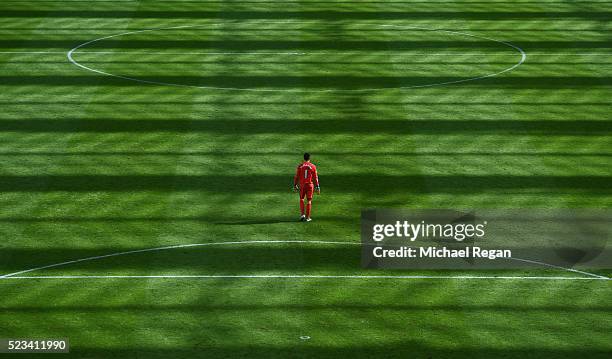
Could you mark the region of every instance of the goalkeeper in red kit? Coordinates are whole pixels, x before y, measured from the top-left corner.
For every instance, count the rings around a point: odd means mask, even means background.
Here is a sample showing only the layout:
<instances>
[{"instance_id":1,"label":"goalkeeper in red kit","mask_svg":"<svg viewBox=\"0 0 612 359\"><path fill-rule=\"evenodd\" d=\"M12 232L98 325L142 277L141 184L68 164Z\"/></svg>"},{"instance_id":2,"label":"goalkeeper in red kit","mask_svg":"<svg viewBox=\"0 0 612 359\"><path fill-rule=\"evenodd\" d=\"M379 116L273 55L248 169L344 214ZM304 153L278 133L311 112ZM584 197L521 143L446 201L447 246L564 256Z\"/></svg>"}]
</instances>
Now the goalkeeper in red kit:
<instances>
[{"instance_id":1,"label":"goalkeeper in red kit","mask_svg":"<svg viewBox=\"0 0 612 359\"><path fill-rule=\"evenodd\" d=\"M309 222L311 221L310 213L311 215L311 210L313 193L316 189L317 194L320 194L320 189L316 166L310 162L310 154L306 152L303 156L304 160L298 167L294 179L294 191L299 191L300 195L300 206L301 216L299 220ZM304 202L304 198L306 198L306 205Z\"/></svg>"}]
</instances>

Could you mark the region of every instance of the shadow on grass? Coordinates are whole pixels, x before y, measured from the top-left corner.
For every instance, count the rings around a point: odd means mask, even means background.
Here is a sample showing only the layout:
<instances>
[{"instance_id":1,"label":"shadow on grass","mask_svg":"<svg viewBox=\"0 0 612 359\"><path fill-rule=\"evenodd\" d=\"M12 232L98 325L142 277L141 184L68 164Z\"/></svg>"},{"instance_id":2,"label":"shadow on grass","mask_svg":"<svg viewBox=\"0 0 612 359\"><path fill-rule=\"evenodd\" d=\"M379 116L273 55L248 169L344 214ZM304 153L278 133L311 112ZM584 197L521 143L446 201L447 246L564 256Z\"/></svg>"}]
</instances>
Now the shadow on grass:
<instances>
[{"instance_id":1,"label":"shadow on grass","mask_svg":"<svg viewBox=\"0 0 612 359\"><path fill-rule=\"evenodd\" d=\"M236 304L228 303L224 304L199 302L195 304L155 304L147 305L129 304L115 305L111 304L71 305L65 305L33 306L23 305L1 306L2 310L11 313L50 313L73 312L89 313L110 312L121 310L137 312L161 312L165 311L176 312L240 311L270 311L281 310L286 311L315 312L321 310L374 311L436 311L459 312L493 312L516 313L525 312L580 313L584 312L599 313L606 313L612 311L612 306L608 305L550 304L536 304L532 305L526 304L467 304L463 303L449 304L420 303L392 304L386 303L380 307L369 303L362 304L338 302L326 304Z\"/></svg>"},{"instance_id":2,"label":"shadow on grass","mask_svg":"<svg viewBox=\"0 0 612 359\"><path fill-rule=\"evenodd\" d=\"M61 223L65 224L78 223L127 223L150 222L197 222L205 224L230 226L235 225L248 225L271 224L296 223L300 222L297 217L257 217L260 219L250 220L241 220L237 218L232 218L217 216L132 216L125 217L109 216L48 216L46 217L0 217L0 223ZM316 222L338 222L351 223L360 220L356 217L342 216L316 215ZM297 193L295 196L296 208L297 206Z\"/></svg>"},{"instance_id":3,"label":"shadow on grass","mask_svg":"<svg viewBox=\"0 0 612 359\"><path fill-rule=\"evenodd\" d=\"M201 10L181 11L171 10L161 11L137 10L3 10L2 14L3 18L72 18L153 19L203 19L226 20L283 20L292 19L315 20L396 20L435 19L448 20L452 19L481 20L562 19L573 19L604 20L612 18L612 13L607 11L570 11L566 12L520 11L388 11L381 10L375 11L331 11L327 10L281 11L205 11Z\"/></svg>"},{"instance_id":4,"label":"shadow on grass","mask_svg":"<svg viewBox=\"0 0 612 359\"><path fill-rule=\"evenodd\" d=\"M310 272L320 270L336 272L360 271L361 248L353 243L345 244L306 244L298 243L256 244L252 243L204 246L135 253L81 262L44 270L35 273L50 275L75 270L83 273L96 274L122 274L121 271L128 270L133 274L161 274L185 270L190 274L254 274L261 271L270 271L278 273ZM4 248L0 254L0 268L6 273L44 265L128 251L126 248L85 249L64 248L44 249L32 249Z\"/></svg>"},{"instance_id":5,"label":"shadow on grass","mask_svg":"<svg viewBox=\"0 0 612 359\"><path fill-rule=\"evenodd\" d=\"M406 120L399 119L373 120L359 119L360 114L367 114L367 109L358 109L353 114L355 119L348 121L328 119L308 120L289 119L269 120L264 119L258 120L227 119L211 120L187 120L183 119L161 120L132 119L128 120L98 119L93 120L69 119L34 119L0 120L0 132L27 132L31 133L56 132L66 133L89 132L109 133L120 132L179 132L184 133L199 132L229 134L255 134L262 133L295 134L298 129L306 129L309 134L337 134L341 133L370 134L382 133L395 134L452 134L457 133L511 135L535 135L550 136L554 135L601 136L612 134L612 120L506 120L502 119L490 120Z\"/></svg>"},{"instance_id":6,"label":"shadow on grass","mask_svg":"<svg viewBox=\"0 0 612 359\"><path fill-rule=\"evenodd\" d=\"M298 342L300 336L296 334L295 344L290 347L280 347L276 345L267 346L250 344L220 345L199 344L191 348L180 347L172 348L141 348L89 348L83 347L71 349L71 354L79 356L100 358L109 356L120 358L136 357L153 358L310 358L393 358L455 358L459 359L472 358L521 358L525 359L558 358L570 358L609 359L609 351L605 349L584 347L577 349L558 349L535 347L531 347L527 349L479 347L475 348L447 348L440 346L425 345L418 341L406 341L366 345L362 344L357 345L335 346L308 345Z\"/></svg>"},{"instance_id":7,"label":"shadow on grass","mask_svg":"<svg viewBox=\"0 0 612 359\"><path fill-rule=\"evenodd\" d=\"M212 224L232 226L235 225L248 225L271 224L275 224L300 222L298 217L290 219L269 219L257 220L235 221L228 221L216 222L212 222Z\"/></svg>"},{"instance_id":8,"label":"shadow on grass","mask_svg":"<svg viewBox=\"0 0 612 359\"><path fill-rule=\"evenodd\" d=\"M0 152L0 156L22 157L24 158L40 156L43 157L69 157L92 156L102 157L125 156L134 156L145 157L149 156L176 157L190 156L199 157L227 157L231 156L240 157L294 157L300 154L296 152L263 152L253 151L249 152L231 151L140 151L110 151L106 152L84 151L62 152L34 151L22 151L20 152L10 151L8 152ZM350 151L342 152L316 151L317 157L344 157L348 156L369 157L488 157L492 156L499 157L535 157L612 157L612 152L496 152L436 152L432 151L422 152L362 152Z\"/></svg>"},{"instance_id":9,"label":"shadow on grass","mask_svg":"<svg viewBox=\"0 0 612 359\"><path fill-rule=\"evenodd\" d=\"M155 38L155 32L151 32L151 39L143 40L135 40L128 37L117 39L109 39L93 43L82 48L74 55L77 60L80 53L85 54L89 51L104 50L160 50L171 49L175 52L182 49L186 51L196 49L203 52L213 50L239 51L243 52L272 50L329 51L328 55L334 55L334 51L367 51L366 55L378 50L383 54L391 51L414 50L457 50L459 55L464 50L503 50L515 55L515 50L506 45L495 41L472 38L468 41L465 40L466 35L450 35L448 40L425 39L421 40L370 40L362 37L369 35L365 30L363 35L346 35L350 40L288 40L281 30L275 35L268 35L274 38L267 40L239 40L235 39L219 40L190 40L177 35L178 39L160 40ZM580 40L571 41L553 40L521 40L514 44L528 51L558 50L564 52L573 49L612 49L612 43L608 41ZM94 37L71 40L57 39L0 39L0 48L46 49L63 48L67 51L79 45L93 40ZM439 36L444 36L442 32L422 30L427 34ZM230 35L232 30L226 30Z\"/></svg>"},{"instance_id":10,"label":"shadow on grass","mask_svg":"<svg viewBox=\"0 0 612 359\"><path fill-rule=\"evenodd\" d=\"M110 86L115 87L124 86L166 86L170 84L216 88L256 89L261 88L283 90L292 89L309 90L354 90L377 89L394 89L405 87L449 83L466 80L471 77L435 76L346 76L337 75L319 76L292 76L242 75L164 76L144 76L132 75L122 72L118 74L144 81L152 81L151 85L131 80L102 75L62 76L0 76L0 86L25 86L29 85L52 86ZM487 78L454 85L499 88L539 88L550 89L582 87L612 86L612 76L579 76L545 77L539 76L521 77L500 76Z\"/></svg>"},{"instance_id":11,"label":"shadow on grass","mask_svg":"<svg viewBox=\"0 0 612 359\"><path fill-rule=\"evenodd\" d=\"M489 191L527 191L531 190L550 191L558 190L567 191L579 191L583 193L612 193L612 176L597 176L579 175L575 176L531 175L392 175L370 174L366 176L359 174L330 174L325 176L323 190L336 193L359 193L365 195L378 195L408 193L478 193ZM258 193L276 192L280 189L286 189L292 178L292 174L285 175L232 176L222 175L51 175L29 176L0 176L0 192L40 192L59 191L82 192L101 191L122 192L145 191L199 191L217 193Z\"/></svg>"}]
</instances>

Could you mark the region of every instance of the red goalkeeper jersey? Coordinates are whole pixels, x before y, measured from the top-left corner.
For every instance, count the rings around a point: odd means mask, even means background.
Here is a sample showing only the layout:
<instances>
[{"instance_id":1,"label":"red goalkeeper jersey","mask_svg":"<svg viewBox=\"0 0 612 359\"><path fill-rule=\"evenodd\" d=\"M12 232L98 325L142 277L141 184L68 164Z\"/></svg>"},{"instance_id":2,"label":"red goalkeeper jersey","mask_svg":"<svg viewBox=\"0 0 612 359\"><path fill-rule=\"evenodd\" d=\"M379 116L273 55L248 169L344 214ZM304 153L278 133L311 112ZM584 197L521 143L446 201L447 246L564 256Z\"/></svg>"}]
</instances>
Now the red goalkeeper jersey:
<instances>
[{"instance_id":1,"label":"red goalkeeper jersey","mask_svg":"<svg viewBox=\"0 0 612 359\"><path fill-rule=\"evenodd\" d=\"M304 185L314 184L315 187L319 187L319 183L316 166L310 162L304 162L297 167L296 174L294 178L294 185L298 184L302 187L306 186Z\"/></svg>"}]
</instances>

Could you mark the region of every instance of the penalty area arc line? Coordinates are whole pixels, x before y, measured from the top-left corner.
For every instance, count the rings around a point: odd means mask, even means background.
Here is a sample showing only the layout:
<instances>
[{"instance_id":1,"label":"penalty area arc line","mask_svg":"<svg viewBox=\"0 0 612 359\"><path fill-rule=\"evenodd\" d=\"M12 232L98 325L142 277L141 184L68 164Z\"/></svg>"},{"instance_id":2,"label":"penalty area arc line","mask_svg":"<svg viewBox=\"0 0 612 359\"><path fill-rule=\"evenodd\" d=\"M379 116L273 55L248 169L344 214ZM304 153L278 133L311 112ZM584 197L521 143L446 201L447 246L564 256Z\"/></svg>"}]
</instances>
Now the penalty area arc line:
<instances>
[{"instance_id":1,"label":"penalty area arc line","mask_svg":"<svg viewBox=\"0 0 612 359\"><path fill-rule=\"evenodd\" d=\"M7 279L73 279L152 278L181 278L222 279L257 278L280 279L462 279L466 280L473 279L525 280L612 280L612 279L604 276L540 262L513 258L517 260L550 267L571 272L585 275L585 277L534 276L468 276L464 275L450 276L404 275L393 276L385 275L285 275L281 274L259 275L133 275L103 275L23 276L23 274L67 265L132 254L168 250L173 249L225 245L262 244L320 244L343 245L360 245L360 242L289 240L257 240L253 241L234 241L205 243L183 244L118 252L109 254L78 259L28 269L0 276L0 280Z\"/></svg>"},{"instance_id":2,"label":"penalty area arc line","mask_svg":"<svg viewBox=\"0 0 612 359\"><path fill-rule=\"evenodd\" d=\"M463 32L417 26L399 25L375 25L379 27L401 29L412 29L442 33L454 35L465 36L476 39L491 41L508 47L516 51L520 56L520 60L511 66L499 71L479 76L435 83L407 86L375 88L347 89L307 89L251 88L216 86L200 86L149 80L116 74L89 67L81 63L74 59L74 55L81 49L87 46L105 40L135 34L158 31L207 27L214 26L222 26L224 23L216 23L207 25L187 25L168 27L143 29L114 34L94 39L83 43L73 48L66 53L68 61L81 69L107 76L146 84L211 90L238 91L271 92L314 93L326 93L333 92L340 93L363 92L371 92L387 90L403 90L425 88L464 83L494 77L513 70L523 64L527 57L526 52L521 48L509 42ZM287 24L292 22L283 21L285 22L271 22L278 24Z\"/></svg>"}]
</instances>

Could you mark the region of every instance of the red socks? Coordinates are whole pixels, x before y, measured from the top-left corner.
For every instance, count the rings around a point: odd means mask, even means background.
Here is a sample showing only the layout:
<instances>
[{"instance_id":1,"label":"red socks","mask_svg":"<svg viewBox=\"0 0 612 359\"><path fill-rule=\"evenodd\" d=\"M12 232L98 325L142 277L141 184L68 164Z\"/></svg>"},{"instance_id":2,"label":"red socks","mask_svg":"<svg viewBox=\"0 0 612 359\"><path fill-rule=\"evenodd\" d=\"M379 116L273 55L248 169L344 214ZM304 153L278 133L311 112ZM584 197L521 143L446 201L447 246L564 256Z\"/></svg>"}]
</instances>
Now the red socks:
<instances>
[{"instance_id":1,"label":"red socks","mask_svg":"<svg viewBox=\"0 0 612 359\"><path fill-rule=\"evenodd\" d=\"M312 205L311 203L308 203L305 205L304 201L300 199L300 209L301 215L303 215L305 214L307 218L310 218L311 209ZM305 208L304 208L306 205L306 211Z\"/></svg>"}]
</instances>

